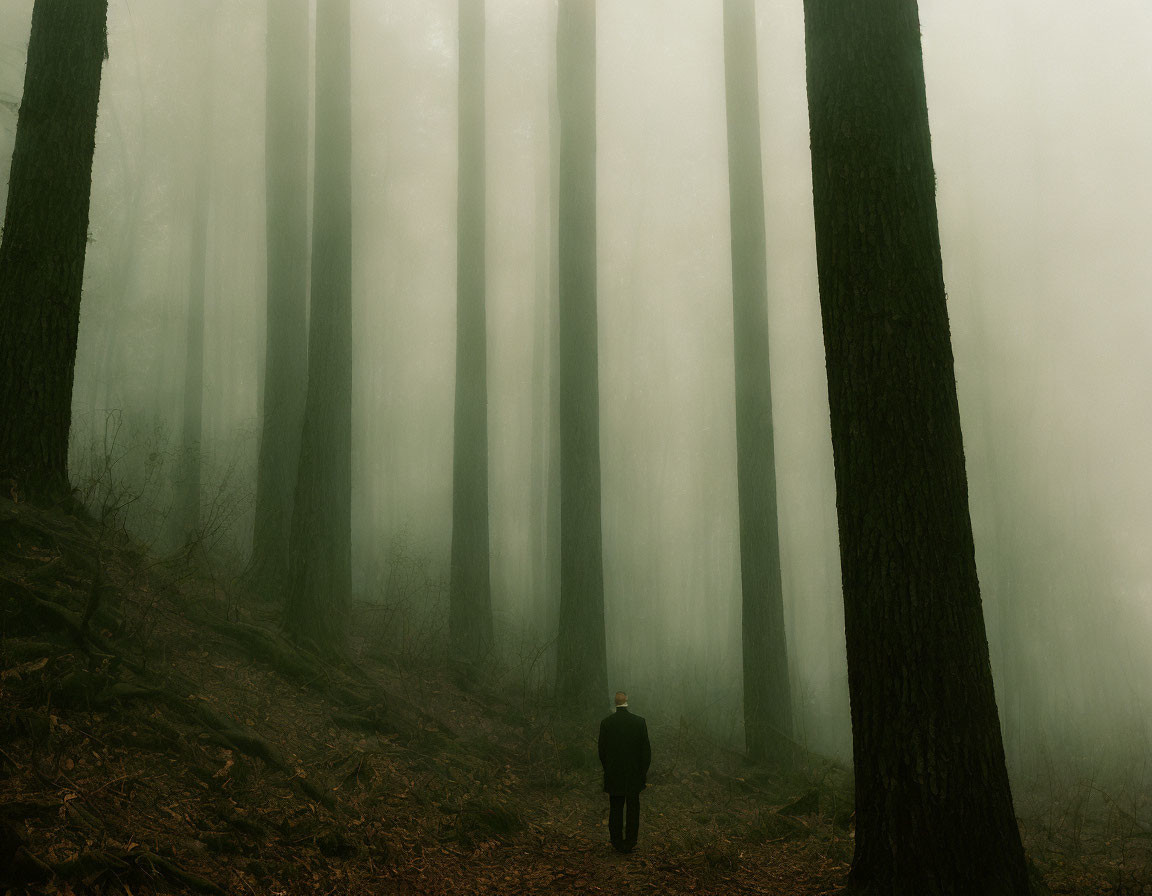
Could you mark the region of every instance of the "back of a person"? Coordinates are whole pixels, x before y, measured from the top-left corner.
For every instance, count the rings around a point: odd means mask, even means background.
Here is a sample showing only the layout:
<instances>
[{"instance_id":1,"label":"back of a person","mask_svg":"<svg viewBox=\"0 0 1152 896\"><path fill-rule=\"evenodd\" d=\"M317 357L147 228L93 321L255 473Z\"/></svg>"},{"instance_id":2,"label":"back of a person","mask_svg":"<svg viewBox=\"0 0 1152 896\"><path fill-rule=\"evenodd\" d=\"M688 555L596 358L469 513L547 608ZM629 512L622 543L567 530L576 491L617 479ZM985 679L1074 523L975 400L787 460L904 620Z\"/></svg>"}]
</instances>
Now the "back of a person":
<instances>
[{"instance_id":1,"label":"back of a person","mask_svg":"<svg viewBox=\"0 0 1152 896\"><path fill-rule=\"evenodd\" d=\"M610 794L625 795L642 791L645 787L646 770L643 766L644 748L647 738L646 722L642 717L632 714L627 708L621 708L603 720L602 726L604 769L604 791Z\"/></svg>"},{"instance_id":2,"label":"back of a person","mask_svg":"<svg viewBox=\"0 0 1152 896\"><path fill-rule=\"evenodd\" d=\"M612 845L620 852L629 853L636 847L639 824L639 794L645 789L647 774L651 761L651 749L645 719L629 712L626 692L616 693L616 711L601 722L598 740L598 752L604 771L603 789L610 796L609 832ZM623 820L627 808L627 823Z\"/></svg>"}]
</instances>

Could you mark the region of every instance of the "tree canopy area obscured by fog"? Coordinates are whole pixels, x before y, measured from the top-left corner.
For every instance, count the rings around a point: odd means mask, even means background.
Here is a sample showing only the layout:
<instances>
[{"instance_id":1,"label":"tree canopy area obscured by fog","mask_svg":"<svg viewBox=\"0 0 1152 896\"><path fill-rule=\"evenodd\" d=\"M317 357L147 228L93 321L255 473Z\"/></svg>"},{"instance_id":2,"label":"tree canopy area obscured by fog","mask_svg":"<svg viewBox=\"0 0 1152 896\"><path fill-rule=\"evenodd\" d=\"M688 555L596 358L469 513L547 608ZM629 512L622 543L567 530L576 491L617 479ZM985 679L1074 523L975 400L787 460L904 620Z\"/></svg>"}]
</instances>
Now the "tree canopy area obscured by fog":
<instances>
[{"instance_id":1,"label":"tree canopy area obscured by fog","mask_svg":"<svg viewBox=\"0 0 1152 896\"><path fill-rule=\"evenodd\" d=\"M1145 457L1152 440L1152 302L1152 53L1152 7L1130 0L1097 3L924 3L920 9L941 241L979 577L1009 770L1023 777L1055 763L1122 776L1152 743L1152 468ZM692 0L599 3L596 28L596 288L606 676L655 715L698 723L731 744L743 744L740 550L728 138L722 3ZM87 498L112 477L138 498L127 511L136 536L160 547L175 544L186 476L200 477L196 527L212 550L243 568L251 548L266 369L266 0L110 0L75 380L70 460L73 485ZM387 604L414 568L446 583L450 572L457 347L457 0L351 0L351 181L352 327L351 570L354 599ZM559 612L558 451L556 446L557 154L555 5L534 0L487 0L484 68L488 518L494 644L544 688L552 684ZM844 759L852 752L829 404L817 279L802 4L761 0L757 25L771 392L782 585L795 740ZM7 187L33 0L7 0L0 8L0 157ZM186 435L190 316L203 277L202 408L197 439ZM446 587L418 611L447 622ZM315 96L313 121L324 123L330 97Z\"/></svg>"},{"instance_id":2,"label":"tree canopy area obscured by fog","mask_svg":"<svg viewBox=\"0 0 1152 896\"><path fill-rule=\"evenodd\" d=\"M1139 384L1148 317L1140 298L1150 265L1140 247L1148 216L1146 64L1138 38L1147 14L1119 3L1112 17L1079 12L922 9L943 244L983 589L1009 742L1022 751L1037 724L1079 752L1086 732L1141 716L1145 687L1147 480L1140 454L1150 422ZM600 11L600 293L605 538L610 675L654 691L675 675L680 710L735 721L738 583L721 19L714 8L634 3ZM263 79L263 4L113 4L94 182L92 221L75 392L74 455L103 434L109 411L122 415L121 444L146 461L145 443L177 449L193 186L200 151L212 167L205 351L205 464L230 491L252 492L263 340ZM453 3L356 5L354 107L356 365L354 569L367 597L397 538L444 563L449 533L454 295L455 69ZM830 456L814 270L799 11L777 3L759 10L773 376L784 575L797 700L808 738L844 750L847 734ZM534 547L540 502L530 477L540 360L533 357L548 247L550 16L540 3L489 3L488 185L493 591L502 627L547 630ZM0 140L10 149L30 2L5 7ZM227 539L242 553L250 527L234 518ZM201 133L199 111L208 93L213 131Z\"/></svg>"}]
</instances>

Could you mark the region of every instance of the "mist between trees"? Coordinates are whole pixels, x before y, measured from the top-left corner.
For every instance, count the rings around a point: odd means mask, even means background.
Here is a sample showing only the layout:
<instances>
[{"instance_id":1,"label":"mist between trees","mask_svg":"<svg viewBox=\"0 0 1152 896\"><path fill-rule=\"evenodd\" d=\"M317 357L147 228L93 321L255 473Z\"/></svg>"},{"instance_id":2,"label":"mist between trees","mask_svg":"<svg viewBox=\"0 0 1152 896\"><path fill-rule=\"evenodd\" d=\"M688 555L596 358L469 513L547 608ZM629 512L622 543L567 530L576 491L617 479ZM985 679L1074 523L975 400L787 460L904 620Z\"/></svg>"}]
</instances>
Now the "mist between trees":
<instances>
[{"instance_id":1,"label":"mist between trees","mask_svg":"<svg viewBox=\"0 0 1152 896\"><path fill-rule=\"evenodd\" d=\"M1009 763L1017 774L1068 761L1095 771L1125 768L1152 740L1152 475L1146 457L1152 434L1147 357L1151 339L1152 95L1144 44L1152 12L1135 4L978 3L921 5L943 251L984 610ZM686 0L602 3L598 23L599 376L608 679L655 715L684 718L742 743L739 548L723 38L720 5ZM265 341L265 2L111 2L74 397L73 478L114 456L116 476L142 496L128 515L148 540L175 543L186 535L176 507L190 463L199 473L199 526L241 562L250 549ZM357 599L396 602L386 582L447 580L451 529L456 303L457 67L455 0L356 0L353 5L353 575ZM557 616L551 399L553 256L553 7L530 0L490 0L487 13L487 355L492 597L498 649L514 657L550 656ZM769 2L758 9L772 386L784 598L797 739L844 757L851 749L829 413L817 292L801 5ZM6 183L32 2L9 0L0 9L0 153ZM204 276L201 437L187 443L188 319L195 270ZM556 662L547 658L532 666L546 687Z\"/></svg>"}]
</instances>

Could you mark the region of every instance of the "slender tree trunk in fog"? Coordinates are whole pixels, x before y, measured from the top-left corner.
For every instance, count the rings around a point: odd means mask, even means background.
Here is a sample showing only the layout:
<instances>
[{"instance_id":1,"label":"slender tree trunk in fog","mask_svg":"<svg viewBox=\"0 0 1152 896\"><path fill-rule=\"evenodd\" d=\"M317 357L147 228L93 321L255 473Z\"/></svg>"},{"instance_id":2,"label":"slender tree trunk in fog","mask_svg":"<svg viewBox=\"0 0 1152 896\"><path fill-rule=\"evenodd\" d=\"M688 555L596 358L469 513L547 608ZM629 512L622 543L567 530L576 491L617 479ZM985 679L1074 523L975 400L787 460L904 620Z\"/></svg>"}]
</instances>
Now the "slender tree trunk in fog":
<instances>
[{"instance_id":1,"label":"slender tree trunk in fog","mask_svg":"<svg viewBox=\"0 0 1152 896\"><path fill-rule=\"evenodd\" d=\"M492 646L488 477L485 222L485 0L459 0L458 191L457 324L453 490L453 516L450 594L450 633L454 660L472 663L484 656Z\"/></svg>"},{"instance_id":2,"label":"slender tree trunk in fog","mask_svg":"<svg viewBox=\"0 0 1152 896\"><path fill-rule=\"evenodd\" d=\"M321 0L317 7L315 196L314 203L308 382L290 541L286 628L295 637L329 649L342 647L351 588L351 392L352 388L351 125L350 0Z\"/></svg>"},{"instance_id":3,"label":"slender tree trunk in fog","mask_svg":"<svg viewBox=\"0 0 1152 896\"><path fill-rule=\"evenodd\" d=\"M208 262L208 240L210 197L211 116L209 112L211 68L207 66L206 79L201 85L203 108L200 130L202 144L194 182L186 337L186 350L180 460L177 476L173 520L173 538L180 545L194 540L200 525L201 487L206 277Z\"/></svg>"},{"instance_id":4,"label":"slender tree trunk in fog","mask_svg":"<svg viewBox=\"0 0 1152 896\"><path fill-rule=\"evenodd\" d=\"M4 491L44 497L68 494L67 462L73 379L88 228L92 168L103 59L107 51L106 28L107 0L38 0L34 5L23 94L13 153L0 257L0 454L0 480Z\"/></svg>"},{"instance_id":5,"label":"slender tree trunk in fog","mask_svg":"<svg viewBox=\"0 0 1152 896\"><path fill-rule=\"evenodd\" d=\"M140 204L144 177L135 175L132 168L123 126L123 116L109 109L108 124L115 141L115 151L124 205L124 213L119 222L114 237L105 237L105 246L115 247L108 252L115 262L107 281L98 287L100 296L116 301L129 294L138 264L136 241L139 231ZM100 363L96 373L88 375L78 401L74 395L73 403L91 414L88 426L92 433L100 431L107 419L109 404L109 383L112 378L111 363L117 354L121 337L120 328L104 324L98 331Z\"/></svg>"},{"instance_id":6,"label":"slender tree trunk in fog","mask_svg":"<svg viewBox=\"0 0 1152 896\"><path fill-rule=\"evenodd\" d=\"M549 428L551 407L550 385L551 289L551 244L549 175L551 155L545 150L536 174L535 217L533 230L535 237L535 301L533 307L531 474L531 494L533 513L531 521L531 567L530 594L533 605L534 622L545 620L549 601L548 549L549 481L552 471L549 464L553 435Z\"/></svg>"},{"instance_id":7,"label":"slender tree trunk in fog","mask_svg":"<svg viewBox=\"0 0 1152 896\"><path fill-rule=\"evenodd\" d=\"M307 378L308 224L307 191L308 170L309 52L309 0L268 0L266 127L267 319L262 431L258 461L252 559L248 578L256 588L271 596L282 593L288 570L288 551Z\"/></svg>"},{"instance_id":8,"label":"slender tree trunk in fog","mask_svg":"<svg viewBox=\"0 0 1152 896\"><path fill-rule=\"evenodd\" d=\"M549 250L550 254L548 324L547 467L545 482L544 522L545 534L545 604L548 626L544 631L557 632L560 598L561 538L560 362L559 289L559 106L554 102L550 136L552 155L549 164L551 180L550 211L551 234ZM555 101L555 84L552 95Z\"/></svg>"},{"instance_id":9,"label":"slender tree trunk in fog","mask_svg":"<svg viewBox=\"0 0 1152 896\"><path fill-rule=\"evenodd\" d=\"M725 0L724 9L734 328L738 485L740 517L744 707L746 746L749 758L758 761L786 752L793 732L781 573L769 351L765 230L756 37L755 0Z\"/></svg>"},{"instance_id":10,"label":"slender tree trunk in fog","mask_svg":"<svg viewBox=\"0 0 1152 896\"><path fill-rule=\"evenodd\" d=\"M560 289L559 300L561 503L561 595L557 652L557 698L580 713L597 713L607 700L600 467L597 322L596 155L596 0L559 0L557 31L558 95L561 124L559 239Z\"/></svg>"},{"instance_id":11,"label":"slender tree trunk in fog","mask_svg":"<svg viewBox=\"0 0 1152 896\"><path fill-rule=\"evenodd\" d=\"M211 199L213 118L212 114L214 65L213 61L215 5L208 3L200 13L204 28L201 82L192 86L192 92L199 95L200 108L197 129L200 142L193 183L187 314L186 325L184 385L180 459L177 473L173 519L173 536L176 544L192 544L196 539L200 526L202 471L205 317L207 270L210 261L208 243Z\"/></svg>"},{"instance_id":12,"label":"slender tree trunk in fog","mask_svg":"<svg viewBox=\"0 0 1152 896\"><path fill-rule=\"evenodd\" d=\"M857 843L849 882L857 892L927 896L994 896L1027 894L1029 884L1007 776L979 594L941 260L916 0L885 0L862 5L836 0L806 0L807 63L818 262L834 452L854 749Z\"/></svg>"},{"instance_id":13,"label":"slender tree trunk in fog","mask_svg":"<svg viewBox=\"0 0 1152 896\"><path fill-rule=\"evenodd\" d=\"M541 146L536 182L536 292L533 358L533 436L532 491L538 512L533 531L533 595L536 620L543 625L542 631L555 633L559 598L559 471L558 408L559 402L558 343L558 216L559 126L556 99L555 66L551 68L547 132Z\"/></svg>"}]
</instances>

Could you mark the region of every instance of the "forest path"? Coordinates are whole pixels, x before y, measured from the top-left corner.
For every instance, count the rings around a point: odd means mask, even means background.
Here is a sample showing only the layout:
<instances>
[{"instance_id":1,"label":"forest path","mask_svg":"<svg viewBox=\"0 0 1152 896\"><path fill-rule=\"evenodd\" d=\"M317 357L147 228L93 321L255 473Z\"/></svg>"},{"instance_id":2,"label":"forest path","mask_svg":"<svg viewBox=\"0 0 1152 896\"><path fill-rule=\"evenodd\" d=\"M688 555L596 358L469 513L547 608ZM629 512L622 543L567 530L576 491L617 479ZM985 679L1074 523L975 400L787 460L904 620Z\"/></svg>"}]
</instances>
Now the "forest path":
<instances>
[{"instance_id":1,"label":"forest path","mask_svg":"<svg viewBox=\"0 0 1152 896\"><path fill-rule=\"evenodd\" d=\"M727 783L697 769L665 778L658 758L651 776L654 782L641 797L641 826L638 849L630 855L617 854L609 845L606 824L608 798L599 791L597 773L588 771L576 775L583 782L556 792L523 791L515 780L485 788L482 798L485 807L514 807L524 828L511 834L471 840L461 852L459 839L445 848L434 846L435 836L413 844L411 857L396 867L397 892L419 894L497 893L620 894L826 894L836 892L846 873L852 845L848 830L832 831L831 820L814 812L796 820L776 813L762 794L735 794ZM515 767L506 767L505 773L515 777Z\"/></svg>"}]
</instances>

